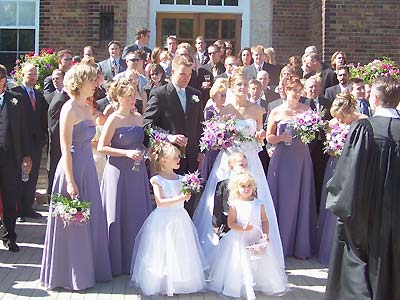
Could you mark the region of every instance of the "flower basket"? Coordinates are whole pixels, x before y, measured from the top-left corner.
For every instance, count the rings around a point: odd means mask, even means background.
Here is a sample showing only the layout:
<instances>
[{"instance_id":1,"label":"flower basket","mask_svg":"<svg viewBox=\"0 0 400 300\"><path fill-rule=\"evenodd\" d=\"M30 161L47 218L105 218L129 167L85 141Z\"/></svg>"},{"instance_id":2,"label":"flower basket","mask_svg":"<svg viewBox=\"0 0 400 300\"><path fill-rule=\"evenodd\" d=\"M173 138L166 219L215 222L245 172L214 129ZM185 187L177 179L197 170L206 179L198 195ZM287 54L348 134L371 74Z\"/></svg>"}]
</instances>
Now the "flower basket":
<instances>
[{"instance_id":1,"label":"flower basket","mask_svg":"<svg viewBox=\"0 0 400 300\"><path fill-rule=\"evenodd\" d=\"M89 220L90 216L90 207L91 203L89 202L76 199L70 199L58 193L51 195L51 202L52 200L51 206L52 208L51 215L60 219L64 223L64 227L71 224L85 224Z\"/></svg>"},{"instance_id":2,"label":"flower basket","mask_svg":"<svg viewBox=\"0 0 400 300\"><path fill-rule=\"evenodd\" d=\"M260 227L256 226L254 226L261 234L262 237L255 243L252 244L248 246L246 246L246 250L251 260L255 260L260 258L263 254L264 256L268 243L268 241L266 237Z\"/></svg>"}]
</instances>

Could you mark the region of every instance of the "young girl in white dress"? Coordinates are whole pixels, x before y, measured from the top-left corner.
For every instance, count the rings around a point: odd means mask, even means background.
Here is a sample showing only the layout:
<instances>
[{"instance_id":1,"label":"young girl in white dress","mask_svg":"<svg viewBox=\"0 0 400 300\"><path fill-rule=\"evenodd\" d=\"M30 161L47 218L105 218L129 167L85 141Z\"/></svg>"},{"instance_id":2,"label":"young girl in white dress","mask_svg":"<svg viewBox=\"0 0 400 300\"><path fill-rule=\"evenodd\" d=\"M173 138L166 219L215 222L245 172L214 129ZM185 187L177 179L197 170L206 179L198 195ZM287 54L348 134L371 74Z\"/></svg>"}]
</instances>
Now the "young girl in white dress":
<instances>
[{"instance_id":1,"label":"young girl in white dress","mask_svg":"<svg viewBox=\"0 0 400 300\"><path fill-rule=\"evenodd\" d=\"M281 295L286 292L288 285L286 274L284 269L277 258L274 248L269 242L269 224L264 205L259 199L255 198L256 184L254 179L249 172L245 171L238 174L233 174L230 178L228 185L229 193L229 200L228 225L231 229L220 241L211 258L212 266L209 275L209 288L219 293L232 297L246 297L248 300L255 299L255 291L259 291L268 295ZM256 255L250 255L246 247L258 242L262 237L266 243L265 250Z\"/></svg>"},{"instance_id":2,"label":"young girl in white dress","mask_svg":"<svg viewBox=\"0 0 400 300\"><path fill-rule=\"evenodd\" d=\"M132 259L131 280L146 295L165 294L169 296L177 294L198 292L206 287L204 272L207 268L207 264L198 241L197 232L189 216L184 208L184 201L188 201L192 195L182 193L182 182L183 176L178 175L173 171L179 168L180 158L180 152L174 145L161 141L154 149L151 155L155 163L158 173L150 179L153 189L157 208L149 215L136 238Z\"/></svg>"}]
</instances>

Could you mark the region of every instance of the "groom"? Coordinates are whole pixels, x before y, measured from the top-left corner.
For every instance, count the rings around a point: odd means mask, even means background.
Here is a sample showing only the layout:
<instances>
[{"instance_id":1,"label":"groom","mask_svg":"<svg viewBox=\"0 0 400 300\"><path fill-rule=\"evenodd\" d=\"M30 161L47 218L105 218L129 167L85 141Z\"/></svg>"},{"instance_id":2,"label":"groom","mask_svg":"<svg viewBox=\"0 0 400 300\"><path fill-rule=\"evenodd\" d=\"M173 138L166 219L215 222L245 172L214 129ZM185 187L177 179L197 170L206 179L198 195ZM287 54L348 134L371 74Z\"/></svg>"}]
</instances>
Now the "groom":
<instances>
[{"instance_id":1,"label":"groom","mask_svg":"<svg viewBox=\"0 0 400 300\"><path fill-rule=\"evenodd\" d=\"M144 127L158 127L169 132L168 140L179 147L184 153L186 157L181 158L180 167L178 173L183 174L189 172L193 172L198 169L203 155L199 151L199 142L202 131L203 111L203 107L200 101L201 97L201 92L188 86L192 72L192 63L185 56L176 56L172 62L172 75L169 83L152 91L149 99L147 108L144 114ZM185 207L192 217L195 207L194 201L185 202Z\"/></svg>"}]
</instances>

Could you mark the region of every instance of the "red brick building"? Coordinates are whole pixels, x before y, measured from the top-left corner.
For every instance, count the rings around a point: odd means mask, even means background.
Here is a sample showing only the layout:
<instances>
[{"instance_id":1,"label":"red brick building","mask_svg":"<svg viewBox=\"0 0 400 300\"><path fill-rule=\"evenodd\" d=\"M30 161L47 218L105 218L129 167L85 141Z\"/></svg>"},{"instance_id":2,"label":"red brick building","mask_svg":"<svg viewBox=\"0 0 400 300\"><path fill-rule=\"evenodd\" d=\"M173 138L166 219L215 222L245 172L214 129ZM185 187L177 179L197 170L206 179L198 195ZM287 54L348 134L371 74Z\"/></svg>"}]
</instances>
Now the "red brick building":
<instances>
[{"instance_id":1,"label":"red brick building","mask_svg":"<svg viewBox=\"0 0 400 300\"><path fill-rule=\"evenodd\" d=\"M143 26L151 29L150 47L161 45L167 35L176 35L179 41L187 41L192 42L197 35L204 35L209 42L218 39L232 39L236 53L241 47L257 44L274 47L278 54L278 62L283 63L292 55L301 55L307 45L316 45L327 61L333 52L339 49L347 53L349 61L364 63L385 55L399 62L400 39L396 37L400 29L400 1L392 0L365 0L361 1L343 0L177 0L32 0L13 0L0 6L0 14L7 17L0 19L0 62L10 66L19 54L49 46L54 49L69 48L77 55L82 54L82 50L85 45L94 45L99 59L107 56L106 45L110 39L118 39L124 44L133 42L136 28Z\"/></svg>"}]
</instances>

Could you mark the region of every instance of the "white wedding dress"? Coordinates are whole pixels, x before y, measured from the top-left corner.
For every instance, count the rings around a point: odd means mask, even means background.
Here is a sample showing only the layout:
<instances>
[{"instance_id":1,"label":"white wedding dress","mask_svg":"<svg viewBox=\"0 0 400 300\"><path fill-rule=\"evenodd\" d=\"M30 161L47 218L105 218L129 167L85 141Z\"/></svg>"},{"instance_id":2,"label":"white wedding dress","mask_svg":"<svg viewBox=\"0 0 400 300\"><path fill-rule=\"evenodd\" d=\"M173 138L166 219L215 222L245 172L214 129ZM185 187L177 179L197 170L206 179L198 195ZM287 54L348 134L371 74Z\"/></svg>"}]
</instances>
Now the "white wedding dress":
<instances>
[{"instance_id":1,"label":"white wedding dress","mask_svg":"<svg viewBox=\"0 0 400 300\"><path fill-rule=\"evenodd\" d=\"M226 151L221 151L216 158L213 168L206 183L205 188L193 217L193 222L197 229L201 246L206 257L208 257L219 242L219 238L215 233L212 224L212 220L214 201L214 195L217 183L229 177L228 156L233 152L240 152L244 153L248 161L248 169L256 181L257 187L257 198L261 200L265 207L270 226L270 242L276 256L282 267L284 267L284 259L282 247L275 210L267 181L258 153L261 149L256 140L249 142L244 142L238 147L232 147ZM237 128L246 135L251 136L255 136L257 123L254 119L237 119Z\"/></svg>"}]
</instances>

